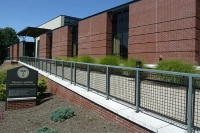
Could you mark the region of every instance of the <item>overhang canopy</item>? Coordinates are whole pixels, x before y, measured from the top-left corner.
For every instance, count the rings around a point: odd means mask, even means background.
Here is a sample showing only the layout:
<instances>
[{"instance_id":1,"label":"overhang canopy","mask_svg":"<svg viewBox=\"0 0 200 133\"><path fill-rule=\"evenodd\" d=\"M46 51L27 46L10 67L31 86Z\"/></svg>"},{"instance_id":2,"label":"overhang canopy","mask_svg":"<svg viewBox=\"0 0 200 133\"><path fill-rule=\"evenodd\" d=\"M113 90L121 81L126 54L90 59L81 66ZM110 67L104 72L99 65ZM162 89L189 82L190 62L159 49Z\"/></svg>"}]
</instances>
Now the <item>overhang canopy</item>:
<instances>
[{"instance_id":1,"label":"overhang canopy","mask_svg":"<svg viewBox=\"0 0 200 133\"><path fill-rule=\"evenodd\" d=\"M35 37L33 38L40 36L40 35L52 30L48 29L34 27L28 27L17 33L18 36L24 36Z\"/></svg>"}]
</instances>

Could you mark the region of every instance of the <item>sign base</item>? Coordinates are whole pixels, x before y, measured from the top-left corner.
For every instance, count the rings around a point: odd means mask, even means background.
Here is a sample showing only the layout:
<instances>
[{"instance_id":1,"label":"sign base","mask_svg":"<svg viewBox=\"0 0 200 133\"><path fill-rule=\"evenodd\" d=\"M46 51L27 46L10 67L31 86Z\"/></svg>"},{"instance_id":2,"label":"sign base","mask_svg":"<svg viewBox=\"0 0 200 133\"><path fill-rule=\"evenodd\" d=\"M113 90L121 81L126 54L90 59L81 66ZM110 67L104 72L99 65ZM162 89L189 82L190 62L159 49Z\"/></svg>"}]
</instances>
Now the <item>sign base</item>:
<instances>
[{"instance_id":1,"label":"sign base","mask_svg":"<svg viewBox=\"0 0 200 133\"><path fill-rule=\"evenodd\" d=\"M26 100L14 100L6 101L6 105L5 110L8 111L20 109L34 107L36 106L36 99L30 99Z\"/></svg>"}]
</instances>

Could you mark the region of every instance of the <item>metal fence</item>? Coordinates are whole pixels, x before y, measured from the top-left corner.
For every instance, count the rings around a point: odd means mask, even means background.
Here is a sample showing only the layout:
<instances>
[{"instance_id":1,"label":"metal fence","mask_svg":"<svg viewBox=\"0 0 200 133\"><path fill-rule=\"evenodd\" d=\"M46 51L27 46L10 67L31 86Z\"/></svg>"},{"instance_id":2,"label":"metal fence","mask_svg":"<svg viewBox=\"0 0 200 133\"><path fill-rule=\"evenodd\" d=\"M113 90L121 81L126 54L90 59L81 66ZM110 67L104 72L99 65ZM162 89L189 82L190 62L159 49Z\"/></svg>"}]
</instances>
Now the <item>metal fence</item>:
<instances>
[{"instance_id":1,"label":"metal fence","mask_svg":"<svg viewBox=\"0 0 200 133\"><path fill-rule=\"evenodd\" d=\"M63 79L68 80L75 85L81 86L89 91L93 91L103 96L107 99L117 100L117 101L130 107L136 109L136 112L142 111L160 119L164 120L187 129L189 133L193 130L200 130L200 75L196 74L192 74L173 72L162 71L147 69L135 68L131 68L118 66L114 66L95 64L75 62L44 59L25 57L20 57L20 61L30 65L54 75Z\"/></svg>"}]
</instances>

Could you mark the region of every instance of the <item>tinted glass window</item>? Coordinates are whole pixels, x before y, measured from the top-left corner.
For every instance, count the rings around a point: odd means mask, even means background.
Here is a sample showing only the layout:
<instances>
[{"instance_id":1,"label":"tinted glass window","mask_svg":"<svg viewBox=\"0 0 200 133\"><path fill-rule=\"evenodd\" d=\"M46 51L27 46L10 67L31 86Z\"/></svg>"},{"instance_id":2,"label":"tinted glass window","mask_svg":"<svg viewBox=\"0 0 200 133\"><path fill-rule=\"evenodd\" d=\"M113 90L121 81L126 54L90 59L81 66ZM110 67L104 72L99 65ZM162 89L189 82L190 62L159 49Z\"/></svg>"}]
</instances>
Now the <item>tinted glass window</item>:
<instances>
[{"instance_id":1,"label":"tinted glass window","mask_svg":"<svg viewBox=\"0 0 200 133\"><path fill-rule=\"evenodd\" d=\"M128 38L129 34L128 36L129 26L129 11L127 10L123 11L121 11L117 13L113 14L113 21L112 23L113 27L112 25L113 31L112 29L113 33L113 54L121 56L123 58L127 58L128 56Z\"/></svg>"},{"instance_id":2,"label":"tinted glass window","mask_svg":"<svg viewBox=\"0 0 200 133\"><path fill-rule=\"evenodd\" d=\"M78 54L78 26L73 26L72 29L72 56L77 56Z\"/></svg>"}]
</instances>

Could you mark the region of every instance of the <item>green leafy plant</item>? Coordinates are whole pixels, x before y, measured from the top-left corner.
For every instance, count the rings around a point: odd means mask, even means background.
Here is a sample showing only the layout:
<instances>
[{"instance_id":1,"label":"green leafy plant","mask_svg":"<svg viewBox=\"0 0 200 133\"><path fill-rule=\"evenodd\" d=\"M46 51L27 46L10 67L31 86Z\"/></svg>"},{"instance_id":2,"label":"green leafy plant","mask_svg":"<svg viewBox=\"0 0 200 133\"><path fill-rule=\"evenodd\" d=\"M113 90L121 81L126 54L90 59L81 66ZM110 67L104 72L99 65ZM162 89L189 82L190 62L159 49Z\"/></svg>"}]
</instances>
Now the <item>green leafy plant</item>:
<instances>
[{"instance_id":1,"label":"green leafy plant","mask_svg":"<svg viewBox=\"0 0 200 133\"><path fill-rule=\"evenodd\" d=\"M95 59L92 57L88 55L86 55L78 57L78 61L80 62L91 63L95 63Z\"/></svg>"},{"instance_id":2,"label":"green leafy plant","mask_svg":"<svg viewBox=\"0 0 200 133\"><path fill-rule=\"evenodd\" d=\"M136 67L136 63L137 61L141 61L141 68L144 68L144 62L138 59L134 58L129 58L128 60L124 61L124 66L129 67L137 68ZM128 70L127 73L129 76L135 76L135 71L131 70ZM144 76L144 73L143 74Z\"/></svg>"},{"instance_id":3,"label":"green leafy plant","mask_svg":"<svg viewBox=\"0 0 200 133\"><path fill-rule=\"evenodd\" d=\"M55 60L60 60L69 61L72 60L68 57L56 57Z\"/></svg>"},{"instance_id":4,"label":"green leafy plant","mask_svg":"<svg viewBox=\"0 0 200 133\"><path fill-rule=\"evenodd\" d=\"M128 60L124 62L124 66L129 67L137 68L136 67L136 63L137 61L141 61L141 68L144 68L144 62L138 59L134 58L129 58Z\"/></svg>"},{"instance_id":5,"label":"green leafy plant","mask_svg":"<svg viewBox=\"0 0 200 133\"><path fill-rule=\"evenodd\" d=\"M62 133L56 130L53 130L53 129L46 127L42 127L44 128L39 129L34 132L31 133Z\"/></svg>"},{"instance_id":6,"label":"green leafy plant","mask_svg":"<svg viewBox=\"0 0 200 133\"><path fill-rule=\"evenodd\" d=\"M39 79L38 82L38 90L39 94L41 94L45 92L47 88L47 81L46 77L43 77Z\"/></svg>"},{"instance_id":7,"label":"green leafy plant","mask_svg":"<svg viewBox=\"0 0 200 133\"><path fill-rule=\"evenodd\" d=\"M192 73L196 73L196 71L194 65L191 63L186 62L179 60L162 60L164 61L160 61L157 65L156 69L159 70L170 71L177 72Z\"/></svg>"},{"instance_id":8,"label":"green leafy plant","mask_svg":"<svg viewBox=\"0 0 200 133\"><path fill-rule=\"evenodd\" d=\"M185 62L180 60L163 60L165 61L160 61L157 65L156 69L159 70L170 71L175 72L192 73L196 73L195 67L194 67L192 63ZM186 85L188 81L187 82L188 78L183 76L178 76L166 74L158 74L157 78L161 81L168 82L175 84Z\"/></svg>"},{"instance_id":9,"label":"green leafy plant","mask_svg":"<svg viewBox=\"0 0 200 133\"><path fill-rule=\"evenodd\" d=\"M17 67L14 65L7 65L9 66L4 66L0 67L0 84L5 84L6 82L7 74L7 70Z\"/></svg>"},{"instance_id":10,"label":"green leafy plant","mask_svg":"<svg viewBox=\"0 0 200 133\"><path fill-rule=\"evenodd\" d=\"M109 56L111 55L107 56L106 56L99 59L99 62L100 64L109 65L119 66L120 62L120 61L119 57L115 56Z\"/></svg>"},{"instance_id":11,"label":"green leafy plant","mask_svg":"<svg viewBox=\"0 0 200 133\"><path fill-rule=\"evenodd\" d=\"M5 84L1 84L0 87L0 101L5 101L6 97L6 85Z\"/></svg>"},{"instance_id":12,"label":"green leafy plant","mask_svg":"<svg viewBox=\"0 0 200 133\"><path fill-rule=\"evenodd\" d=\"M59 122L57 121L61 122L74 116L74 111L72 109L68 108L67 108L61 107L63 108L59 108L52 112L50 116L50 119L55 122Z\"/></svg>"}]
</instances>

